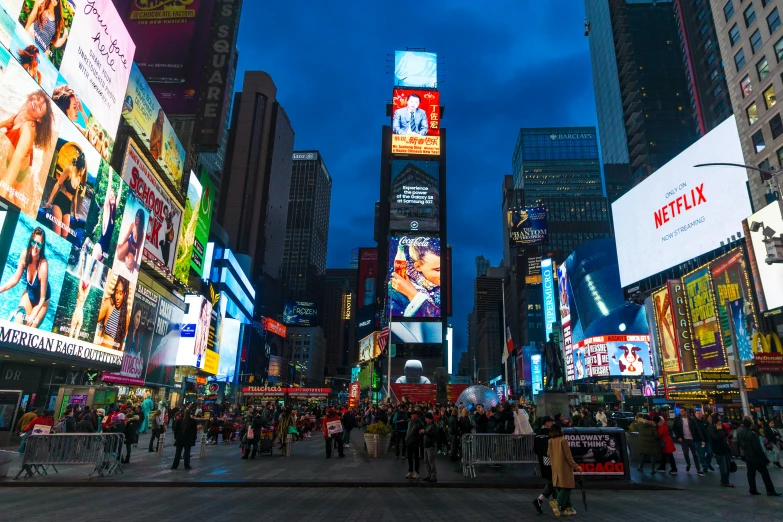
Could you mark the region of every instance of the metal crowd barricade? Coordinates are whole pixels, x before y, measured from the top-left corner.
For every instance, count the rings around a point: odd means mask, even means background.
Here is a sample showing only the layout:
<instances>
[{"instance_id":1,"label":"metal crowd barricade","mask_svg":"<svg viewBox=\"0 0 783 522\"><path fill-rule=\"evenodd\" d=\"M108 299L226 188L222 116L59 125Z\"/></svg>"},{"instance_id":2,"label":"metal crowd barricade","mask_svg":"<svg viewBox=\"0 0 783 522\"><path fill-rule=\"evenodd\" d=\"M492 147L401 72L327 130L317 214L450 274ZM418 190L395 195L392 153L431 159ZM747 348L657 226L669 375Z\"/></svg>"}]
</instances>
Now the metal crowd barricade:
<instances>
[{"instance_id":1,"label":"metal crowd barricade","mask_svg":"<svg viewBox=\"0 0 783 522\"><path fill-rule=\"evenodd\" d=\"M534 434L516 436L508 434L467 434L462 436L461 447L463 476L470 478L476 478L475 466L486 464L537 464L537 458L534 452Z\"/></svg>"},{"instance_id":2,"label":"metal crowd barricade","mask_svg":"<svg viewBox=\"0 0 783 522\"><path fill-rule=\"evenodd\" d=\"M89 477L96 473L101 477L111 475L117 472L123 473L120 464L120 457L124 441L124 434L103 434L65 433L63 434L31 435L27 441L23 455L22 468L14 479L17 479L24 472L27 479L36 475L47 475L49 467L57 473L57 466L70 465L89 465L94 466L88 476Z\"/></svg>"}]
</instances>

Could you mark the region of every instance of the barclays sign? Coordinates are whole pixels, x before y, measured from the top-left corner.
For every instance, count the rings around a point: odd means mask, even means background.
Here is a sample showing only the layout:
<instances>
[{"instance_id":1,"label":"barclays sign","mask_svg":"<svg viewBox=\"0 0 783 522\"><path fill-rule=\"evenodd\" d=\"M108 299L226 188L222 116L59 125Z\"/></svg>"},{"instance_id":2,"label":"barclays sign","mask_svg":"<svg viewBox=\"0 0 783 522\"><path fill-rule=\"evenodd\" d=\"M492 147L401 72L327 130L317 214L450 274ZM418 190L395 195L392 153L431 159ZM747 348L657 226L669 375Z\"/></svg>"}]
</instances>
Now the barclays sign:
<instances>
[{"instance_id":1,"label":"barclays sign","mask_svg":"<svg viewBox=\"0 0 783 522\"><path fill-rule=\"evenodd\" d=\"M594 135L589 133L584 133L562 134L554 134L554 133L549 136L551 141L562 140L569 140L590 139L594 139Z\"/></svg>"}]
</instances>

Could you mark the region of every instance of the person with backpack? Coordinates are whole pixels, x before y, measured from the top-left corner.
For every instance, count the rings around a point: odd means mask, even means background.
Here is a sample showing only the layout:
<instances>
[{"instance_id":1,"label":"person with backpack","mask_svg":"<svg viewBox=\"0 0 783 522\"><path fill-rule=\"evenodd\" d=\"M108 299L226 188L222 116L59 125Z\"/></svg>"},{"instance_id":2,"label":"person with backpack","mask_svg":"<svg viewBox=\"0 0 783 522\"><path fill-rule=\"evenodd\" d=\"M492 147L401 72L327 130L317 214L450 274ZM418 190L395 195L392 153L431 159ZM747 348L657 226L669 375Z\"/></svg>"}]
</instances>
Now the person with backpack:
<instances>
[{"instance_id":1,"label":"person with backpack","mask_svg":"<svg viewBox=\"0 0 783 522\"><path fill-rule=\"evenodd\" d=\"M245 444L244 447L244 453L241 458L242 460L254 459L256 455L261 434L262 427L262 421L261 416L256 413L252 413L248 416L246 428L244 435Z\"/></svg>"}]
</instances>

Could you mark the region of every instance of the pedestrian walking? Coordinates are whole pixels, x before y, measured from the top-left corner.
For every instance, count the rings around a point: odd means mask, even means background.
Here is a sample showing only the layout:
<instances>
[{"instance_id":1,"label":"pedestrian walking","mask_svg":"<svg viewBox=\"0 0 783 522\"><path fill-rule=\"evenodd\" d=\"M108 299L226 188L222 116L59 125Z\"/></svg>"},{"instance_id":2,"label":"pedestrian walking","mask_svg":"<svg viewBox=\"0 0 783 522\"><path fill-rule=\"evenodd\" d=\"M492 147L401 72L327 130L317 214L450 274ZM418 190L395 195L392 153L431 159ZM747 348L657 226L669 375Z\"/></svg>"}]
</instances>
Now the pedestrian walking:
<instances>
[{"instance_id":1,"label":"pedestrian walking","mask_svg":"<svg viewBox=\"0 0 783 522\"><path fill-rule=\"evenodd\" d=\"M356 418L351 408L342 416L343 430L343 448L350 448L350 435L352 430L356 424Z\"/></svg>"},{"instance_id":2,"label":"pedestrian walking","mask_svg":"<svg viewBox=\"0 0 783 522\"><path fill-rule=\"evenodd\" d=\"M781 465L780 461L783 442L780 431L775 426L774 420L769 420L767 426L764 430L765 442L765 446L773 453L774 457L772 463L776 468L781 469Z\"/></svg>"},{"instance_id":3,"label":"pedestrian walking","mask_svg":"<svg viewBox=\"0 0 783 522\"><path fill-rule=\"evenodd\" d=\"M689 414L688 410L683 407L680 411L680 415L675 418L673 425L673 430L678 442L680 442L686 464L686 472L689 472L691 468L691 462L690 458L692 455L698 476L705 476L701 468L700 459L699 455L696 450L697 446L705 446L701 433L695 421Z\"/></svg>"},{"instance_id":4,"label":"pedestrian walking","mask_svg":"<svg viewBox=\"0 0 783 522\"><path fill-rule=\"evenodd\" d=\"M557 488L557 498L549 502L550 506L556 516L568 516L577 515L570 501L571 491L575 488L574 471L580 472L583 470L573 459L568 442L563 435L562 427L558 424L553 424L549 432L548 453L551 463L553 487Z\"/></svg>"},{"instance_id":5,"label":"pedestrian walking","mask_svg":"<svg viewBox=\"0 0 783 522\"><path fill-rule=\"evenodd\" d=\"M422 435L424 430L424 426L419 418L419 414L418 410L413 410L411 414L405 438L405 443L407 448L408 472L405 479L419 479L419 473L420 459L419 452L419 447L422 441Z\"/></svg>"},{"instance_id":6,"label":"pedestrian walking","mask_svg":"<svg viewBox=\"0 0 783 522\"><path fill-rule=\"evenodd\" d=\"M398 410L393 417L395 444L396 446L395 451L396 459L400 458L401 455L404 460L406 457L406 447L405 438L408 427L409 416L408 415L406 406L403 404L399 406Z\"/></svg>"},{"instance_id":7,"label":"pedestrian walking","mask_svg":"<svg viewBox=\"0 0 783 522\"><path fill-rule=\"evenodd\" d=\"M140 419L138 415L134 413L129 413L127 417L124 431L125 437L125 448L126 446L125 458L121 462L125 464L129 464L131 453L131 447L138 443L138 432L140 423Z\"/></svg>"},{"instance_id":8,"label":"pedestrian walking","mask_svg":"<svg viewBox=\"0 0 783 522\"><path fill-rule=\"evenodd\" d=\"M719 468L720 478L720 484L722 487L735 488L734 484L729 482L729 477L731 470L731 458L730 449L720 416L716 415L713 417L714 423L709 427L708 434L708 439Z\"/></svg>"},{"instance_id":9,"label":"pedestrian walking","mask_svg":"<svg viewBox=\"0 0 783 522\"><path fill-rule=\"evenodd\" d=\"M427 475L423 480L427 482L437 483L436 453L438 441L439 433L438 427L434 421L434 415L429 412L425 414L425 427L421 432L424 438L424 453L425 467Z\"/></svg>"},{"instance_id":10,"label":"pedestrian walking","mask_svg":"<svg viewBox=\"0 0 783 522\"><path fill-rule=\"evenodd\" d=\"M155 441L160 439L160 436L163 430L165 430L165 426L162 413L160 409L157 409L151 414L149 422L152 433L149 444L148 452L155 452L158 446L154 446Z\"/></svg>"},{"instance_id":11,"label":"pedestrian walking","mask_svg":"<svg viewBox=\"0 0 783 522\"><path fill-rule=\"evenodd\" d=\"M329 459L332 455L332 447L336 442L339 458L344 458L343 442L341 417L339 416L334 408L330 408L327 410L327 414L322 421L322 431L324 436L326 447L326 458Z\"/></svg>"},{"instance_id":12,"label":"pedestrian walking","mask_svg":"<svg viewBox=\"0 0 783 522\"><path fill-rule=\"evenodd\" d=\"M668 429L666 419L657 415L653 417L653 421L657 427L659 438L661 442L661 448L663 457L660 466L655 470L666 473L666 463L668 462L670 466L669 475L673 476L678 474L675 460L673 455L676 450L674 443Z\"/></svg>"},{"instance_id":13,"label":"pedestrian walking","mask_svg":"<svg viewBox=\"0 0 783 522\"><path fill-rule=\"evenodd\" d=\"M701 468L704 472L711 471L715 471L711 464L713 456L713 452L711 442L709 436L709 431L712 426L708 415L706 415L700 410L696 410L694 413L694 420L702 440L702 444L696 444L696 449L700 459L701 464Z\"/></svg>"},{"instance_id":14,"label":"pedestrian walking","mask_svg":"<svg viewBox=\"0 0 783 522\"><path fill-rule=\"evenodd\" d=\"M656 424L648 419L645 414L639 413L636 418L636 430L638 434L637 439L638 451L641 455L640 463L637 470L643 472L644 465L649 459L651 462L651 473L656 474L656 462L663 464L663 456L660 438Z\"/></svg>"},{"instance_id":15,"label":"pedestrian walking","mask_svg":"<svg viewBox=\"0 0 783 522\"><path fill-rule=\"evenodd\" d=\"M749 486L749 493L752 495L760 495L756 487L756 472L760 474L764 483L766 490L768 496L781 496L781 493L777 493L772 482L766 466L770 462L761 444L758 434L751 430L753 425L752 420L747 416L743 421L742 426L737 433L737 439L741 448L744 452L747 471L747 478Z\"/></svg>"},{"instance_id":16,"label":"pedestrian walking","mask_svg":"<svg viewBox=\"0 0 783 522\"><path fill-rule=\"evenodd\" d=\"M191 453L191 448L195 446L198 433L198 426L196 420L192 418L189 408L185 410L181 417L174 422L173 427L173 431L175 439L175 457L171 469L177 470L180 461L184 453L184 467L186 470L191 469L190 461Z\"/></svg>"},{"instance_id":17,"label":"pedestrian walking","mask_svg":"<svg viewBox=\"0 0 783 522\"><path fill-rule=\"evenodd\" d=\"M541 494L533 500L534 507L539 514L543 514L542 507L543 503L549 500L550 496L556 496L555 490L552 484L552 474L551 461L548 455L548 446L550 430L553 424L553 418L546 415L542 418L543 424L536 433L534 441L534 451L538 459L540 474L541 478L547 482Z\"/></svg>"}]
</instances>

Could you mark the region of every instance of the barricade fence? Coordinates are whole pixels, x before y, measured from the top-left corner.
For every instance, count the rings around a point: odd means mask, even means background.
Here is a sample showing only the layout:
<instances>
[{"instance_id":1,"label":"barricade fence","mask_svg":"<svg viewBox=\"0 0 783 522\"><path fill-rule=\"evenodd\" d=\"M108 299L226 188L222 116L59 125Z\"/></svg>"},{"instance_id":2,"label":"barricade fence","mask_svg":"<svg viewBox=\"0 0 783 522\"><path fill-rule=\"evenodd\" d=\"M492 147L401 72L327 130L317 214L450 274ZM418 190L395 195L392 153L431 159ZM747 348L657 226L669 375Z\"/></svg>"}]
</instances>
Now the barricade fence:
<instances>
[{"instance_id":1,"label":"barricade fence","mask_svg":"<svg viewBox=\"0 0 783 522\"><path fill-rule=\"evenodd\" d=\"M14 479L25 473L25 479L37 475L47 475L49 468L58 473L57 466L70 465L89 465L93 467L88 476L95 474L99 476L108 476L118 472L122 473L120 458L124 442L124 434L83 434L65 433L61 434L42 434L29 436L25 446L22 462L22 468Z\"/></svg>"},{"instance_id":2,"label":"barricade fence","mask_svg":"<svg viewBox=\"0 0 783 522\"><path fill-rule=\"evenodd\" d=\"M463 476L470 478L476 478L475 466L490 464L537 464L537 458L534 452L534 443L535 435L531 434L515 436L508 434L467 434L462 436L461 447Z\"/></svg>"}]
</instances>

